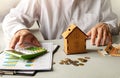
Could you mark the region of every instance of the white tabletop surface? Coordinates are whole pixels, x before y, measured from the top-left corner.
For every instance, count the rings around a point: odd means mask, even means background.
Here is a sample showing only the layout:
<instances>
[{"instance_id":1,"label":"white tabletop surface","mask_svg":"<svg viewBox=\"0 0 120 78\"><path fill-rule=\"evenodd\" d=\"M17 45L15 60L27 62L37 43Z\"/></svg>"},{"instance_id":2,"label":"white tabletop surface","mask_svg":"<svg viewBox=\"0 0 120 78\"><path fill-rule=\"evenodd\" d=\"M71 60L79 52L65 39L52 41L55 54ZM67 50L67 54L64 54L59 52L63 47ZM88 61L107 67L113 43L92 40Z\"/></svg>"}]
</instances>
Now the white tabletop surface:
<instances>
[{"instance_id":1,"label":"white tabletop surface","mask_svg":"<svg viewBox=\"0 0 120 78\"><path fill-rule=\"evenodd\" d=\"M0 78L23 78L21 77L28 78L120 78L120 57L103 56L100 56L97 52L98 49L104 48L106 47L99 47L93 46L91 45L89 40L87 40L87 50L88 52L84 54L80 54L68 55L65 54L63 48L64 50L63 45L63 41L62 39L60 40L52 40L42 41L45 42L54 42L52 43L60 45L60 47L57 52L55 52L53 56L53 60L56 64L53 65L53 69L50 71L42 71L35 74L37 75L33 76L17 76L13 75L15 76L7 75L1 76ZM70 58L74 60L80 57L86 57L86 56L90 57L90 58L87 63L86 62L84 66L76 66L78 67L71 65L61 65L59 64L60 60L67 58ZM0 31L0 37L1 35L0 40L1 40L0 47L1 50L4 49L5 45L4 43L4 39L2 31ZM113 38L113 42L116 43L120 43L120 37L118 36L114 36Z\"/></svg>"}]
</instances>

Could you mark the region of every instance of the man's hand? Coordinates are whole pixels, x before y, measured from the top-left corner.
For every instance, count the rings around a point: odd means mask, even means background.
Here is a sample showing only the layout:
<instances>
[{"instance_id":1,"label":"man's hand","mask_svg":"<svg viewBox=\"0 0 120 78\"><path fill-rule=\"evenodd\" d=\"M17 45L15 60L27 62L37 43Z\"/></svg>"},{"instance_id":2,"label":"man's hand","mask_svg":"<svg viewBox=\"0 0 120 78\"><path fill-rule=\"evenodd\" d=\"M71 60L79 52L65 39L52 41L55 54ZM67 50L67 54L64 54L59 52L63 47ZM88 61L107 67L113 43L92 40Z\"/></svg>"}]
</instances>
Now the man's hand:
<instances>
[{"instance_id":1,"label":"man's hand","mask_svg":"<svg viewBox=\"0 0 120 78\"><path fill-rule=\"evenodd\" d=\"M27 42L36 46L40 46L40 44L36 37L28 30L18 30L20 31L16 32L11 41L9 47L9 49L14 49L17 43L20 45L21 45L25 42Z\"/></svg>"},{"instance_id":2,"label":"man's hand","mask_svg":"<svg viewBox=\"0 0 120 78\"><path fill-rule=\"evenodd\" d=\"M89 31L88 31L87 35L91 38L91 43L94 45L100 46L101 45L105 45L106 43L106 41L110 43L112 43L112 37L110 32L109 29L108 25L104 23L100 23L98 24Z\"/></svg>"}]
</instances>

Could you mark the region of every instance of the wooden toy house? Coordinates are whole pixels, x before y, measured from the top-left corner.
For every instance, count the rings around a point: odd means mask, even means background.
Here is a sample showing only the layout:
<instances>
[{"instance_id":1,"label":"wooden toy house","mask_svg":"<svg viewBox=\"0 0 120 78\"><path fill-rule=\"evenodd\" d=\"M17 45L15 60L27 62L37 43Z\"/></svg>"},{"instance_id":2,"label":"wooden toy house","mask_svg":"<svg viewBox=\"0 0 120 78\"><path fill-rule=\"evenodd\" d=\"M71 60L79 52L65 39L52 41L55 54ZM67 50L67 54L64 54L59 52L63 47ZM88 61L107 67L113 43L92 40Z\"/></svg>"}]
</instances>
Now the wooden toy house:
<instances>
[{"instance_id":1,"label":"wooden toy house","mask_svg":"<svg viewBox=\"0 0 120 78\"><path fill-rule=\"evenodd\" d=\"M76 25L73 24L72 23L62 35L64 39L64 50L66 54L71 54L82 53L86 52L86 43L87 35L79 29Z\"/></svg>"}]
</instances>

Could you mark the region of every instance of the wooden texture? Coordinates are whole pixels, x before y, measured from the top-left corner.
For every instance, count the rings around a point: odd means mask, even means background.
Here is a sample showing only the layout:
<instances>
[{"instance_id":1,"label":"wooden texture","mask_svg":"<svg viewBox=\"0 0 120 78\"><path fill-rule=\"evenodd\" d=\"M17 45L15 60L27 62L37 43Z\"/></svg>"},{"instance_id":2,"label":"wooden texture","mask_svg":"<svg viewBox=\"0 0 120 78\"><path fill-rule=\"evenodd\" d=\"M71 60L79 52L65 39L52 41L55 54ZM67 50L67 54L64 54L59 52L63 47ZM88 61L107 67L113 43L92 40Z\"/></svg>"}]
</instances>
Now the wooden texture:
<instances>
[{"instance_id":1,"label":"wooden texture","mask_svg":"<svg viewBox=\"0 0 120 78\"><path fill-rule=\"evenodd\" d=\"M71 54L82 53L86 52L86 38L87 38L86 34L79 29L76 25L73 24L68 27L68 28L62 35L64 39L64 49L66 54Z\"/></svg>"}]
</instances>

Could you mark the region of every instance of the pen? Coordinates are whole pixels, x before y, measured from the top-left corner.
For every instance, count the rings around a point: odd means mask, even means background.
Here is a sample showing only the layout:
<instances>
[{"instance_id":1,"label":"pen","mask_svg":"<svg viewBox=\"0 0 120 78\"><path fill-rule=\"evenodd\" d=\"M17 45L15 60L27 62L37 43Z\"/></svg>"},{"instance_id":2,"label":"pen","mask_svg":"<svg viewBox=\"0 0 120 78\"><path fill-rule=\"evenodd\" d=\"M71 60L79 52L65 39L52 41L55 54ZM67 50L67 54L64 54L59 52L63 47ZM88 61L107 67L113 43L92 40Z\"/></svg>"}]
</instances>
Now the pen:
<instances>
[{"instance_id":1,"label":"pen","mask_svg":"<svg viewBox=\"0 0 120 78\"><path fill-rule=\"evenodd\" d=\"M55 45L55 49L53 50L53 54L54 53L59 49L60 45Z\"/></svg>"}]
</instances>

